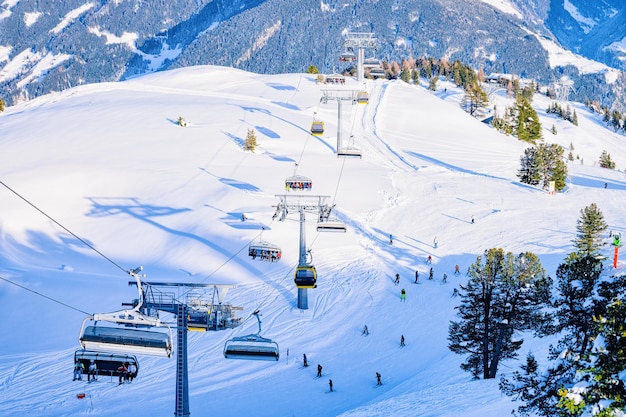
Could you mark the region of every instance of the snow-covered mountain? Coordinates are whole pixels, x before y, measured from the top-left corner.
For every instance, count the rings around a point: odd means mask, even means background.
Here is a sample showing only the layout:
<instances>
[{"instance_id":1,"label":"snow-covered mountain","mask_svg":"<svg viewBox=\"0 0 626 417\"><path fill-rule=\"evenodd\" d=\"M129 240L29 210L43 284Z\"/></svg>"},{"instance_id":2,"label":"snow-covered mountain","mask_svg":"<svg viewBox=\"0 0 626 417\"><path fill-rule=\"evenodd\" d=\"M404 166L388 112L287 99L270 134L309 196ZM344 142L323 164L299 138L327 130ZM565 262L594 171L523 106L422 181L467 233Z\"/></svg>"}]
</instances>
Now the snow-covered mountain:
<instances>
[{"instance_id":1,"label":"snow-covered mountain","mask_svg":"<svg viewBox=\"0 0 626 417\"><path fill-rule=\"evenodd\" d=\"M544 139L571 149L578 159L570 163L567 190L556 195L517 182L519 159L527 145L493 130L458 108L462 93L442 79L436 92L398 81L367 81L364 85L348 78L341 91L368 91L369 104L342 104L341 143L362 150L362 159L337 159L338 103L319 99L334 87L316 83L315 76L302 74L261 75L223 67L199 66L152 74L123 82L85 85L9 107L0 117L0 200L0 335L0 415L5 416L162 416L174 412L175 359L141 356L138 379L120 387L113 378L101 377L98 382L72 381L72 361L81 324L89 314L115 311L138 296L125 271L142 264L149 282L235 284L224 301L243 308L244 324L233 330L189 334L189 386L191 415L351 417L377 416L500 417L507 415L517 405L498 391L497 380L475 381L458 367L463 359L448 350L446 337L458 300L452 292L466 277L452 275L455 263L464 271L486 248L499 247L514 253L534 251L550 276L571 250L581 208L596 202L612 231L624 234L623 208L626 203L626 142L581 104L568 103L578 113L578 127L544 112L550 101L537 94L533 101L544 127ZM315 215L306 214L306 242L318 273L318 288L309 290L309 309L297 309L293 275L299 256L299 214L290 212L284 222L274 218L279 195L286 194L283 181L295 173L312 178L314 195L327 195L336 215L349 229L346 233L317 233ZM257 331L252 311L261 309L264 335L280 344L279 362L228 360L221 355L225 340ZM260 239L279 245L284 253L280 262L270 263L249 259L248 245ZM519 334L525 339L520 357L531 351L544 358L549 341ZM609 152L620 170L605 170L596 165L602 150ZM259 148L252 154L241 147L249 129L256 131ZM325 134L316 138L308 131L314 116L325 123ZM498 375L506 375L519 367L519 361L503 361ZM434 280L427 280L426 256L433 256ZM315 378L317 364L323 365L323 378ZM383 385L377 388L375 373L381 372ZM494 93L500 109L507 99ZM406 303L399 300L402 287L407 291ZM328 379L333 380L335 392L329 394ZM185 128L176 123L180 116L188 122ZM303 353L312 367L302 368ZM365 324L370 329L367 338L360 332ZM400 274L400 285L392 283L396 273ZM398 346L402 335L407 347Z\"/></svg>"},{"instance_id":2,"label":"snow-covered mountain","mask_svg":"<svg viewBox=\"0 0 626 417\"><path fill-rule=\"evenodd\" d=\"M347 32L373 32L379 41L377 51L368 51L376 58L395 61L423 55L461 61L485 72L507 72L534 79L547 86L565 74L576 81L575 95L580 102L589 97L611 107L624 107L624 79L615 75L607 66L624 69L621 41L625 36L624 5L619 2L552 1L548 4L534 0L471 0L460 2L448 0L383 0L354 2L306 0L201 0L190 2L181 0L67 1L4 0L0 5L0 97L9 104L47 93L86 83L122 80L154 71L203 64L230 66L259 73L303 72L312 64L327 74L345 68L337 59L343 49L343 35ZM561 49L560 54L580 54L564 62L552 59L553 49ZM590 72L580 57L604 63Z\"/></svg>"}]
</instances>

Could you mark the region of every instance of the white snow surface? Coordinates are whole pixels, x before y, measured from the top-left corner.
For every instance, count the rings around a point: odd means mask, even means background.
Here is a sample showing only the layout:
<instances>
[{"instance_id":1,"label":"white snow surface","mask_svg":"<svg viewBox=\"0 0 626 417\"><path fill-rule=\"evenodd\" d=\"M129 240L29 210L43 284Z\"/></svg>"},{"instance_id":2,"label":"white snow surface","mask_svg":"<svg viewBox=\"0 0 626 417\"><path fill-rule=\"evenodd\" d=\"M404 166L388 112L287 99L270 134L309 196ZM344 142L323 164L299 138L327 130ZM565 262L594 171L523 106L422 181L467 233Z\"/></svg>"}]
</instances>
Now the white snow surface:
<instances>
[{"instance_id":1,"label":"white snow surface","mask_svg":"<svg viewBox=\"0 0 626 417\"><path fill-rule=\"evenodd\" d=\"M613 232L624 234L623 208L626 204L625 173L596 166L602 150L607 150L620 169L626 167L626 140L604 127L600 117L576 103L568 103L578 113L579 127L545 113L549 100L537 94L533 100L543 124L545 140L570 147L580 159L570 164L567 190L556 195L519 183L516 174L525 144L495 131L458 108L461 91L442 81L437 92L398 81L347 81L344 88L369 91L368 105L342 104L342 137L362 150L363 159L336 158L337 102L320 103L323 88L308 74L260 75L222 67L199 66L152 74L124 82L86 85L9 107L0 116L0 200L0 335L0 416L170 416L175 410L175 358L140 356L139 378L122 386L104 376L97 382L72 381L72 363L81 324L89 314L117 311L137 297L136 288L128 286L128 270L143 265L147 281L234 284L224 301L244 308L238 315L246 320L238 329L188 334L190 415L248 416L349 417L382 416L503 417L518 405L498 391L498 380L474 380L458 367L464 358L447 350L448 323L455 318L453 290L468 277L452 275L455 263L464 271L487 248L499 247L512 252L534 251L550 276L571 250L581 209L596 202ZM293 275L299 256L299 214L290 212L284 223L272 219L285 179L293 174L297 162L297 173L313 179L312 195L328 195L338 218L348 226L347 234L316 232L315 214L306 213L306 242L318 273L318 288L309 290L309 309L298 309ZM252 311L261 309L264 335L279 343L281 355L277 362L224 359L222 351L226 339L257 332ZM255 262L247 256L248 245L259 238L264 226L263 239L281 246L283 255L279 263ZM549 341L525 334L520 359L529 351L544 358ZM255 130L259 146L254 154L240 149L249 128ZM326 126L322 138L308 134L314 113ZM517 360L502 362L498 377L520 368ZM432 255L435 280L427 280L426 256ZM323 365L323 378L315 379L317 363ZM175 124L180 115L190 123L186 128ZM376 388L375 372L382 374L383 386ZM305 352L311 366L303 369L301 359ZM407 289L407 302L400 302L400 289ZM402 279L398 287L391 280L397 272ZM368 325L370 336L361 336L362 326ZM419 284L413 284L416 269L420 272ZM406 338L406 347L399 348L401 334ZM337 392L327 392L330 378ZM607 261L607 274L615 272Z\"/></svg>"},{"instance_id":2,"label":"white snow surface","mask_svg":"<svg viewBox=\"0 0 626 417\"><path fill-rule=\"evenodd\" d=\"M521 19L523 18L523 16L511 1L507 0L482 0L483 2L488 4L497 9L505 13L513 15Z\"/></svg>"}]
</instances>

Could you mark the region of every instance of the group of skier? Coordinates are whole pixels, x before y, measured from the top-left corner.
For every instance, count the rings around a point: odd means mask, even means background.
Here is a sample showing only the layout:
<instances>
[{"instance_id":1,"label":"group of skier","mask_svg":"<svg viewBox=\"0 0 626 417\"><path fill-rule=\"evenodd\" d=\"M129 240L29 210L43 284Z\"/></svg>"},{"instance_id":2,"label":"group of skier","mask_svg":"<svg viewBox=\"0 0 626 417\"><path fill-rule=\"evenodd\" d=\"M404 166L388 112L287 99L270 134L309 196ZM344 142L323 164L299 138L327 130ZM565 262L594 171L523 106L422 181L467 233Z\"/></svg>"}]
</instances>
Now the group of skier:
<instances>
[{"instance_id":1,"label":"group of skier","mask_svg":"<svg viewBox=\"0 0 626 417\"><path fill-rule=\"evenodd\" d=\"M321 378L323 375L323 366L318 363L317 368L316 378ZM308 369L309 363L306 353L304 353L302 358L303 362L303 367ZM380 373L376 372L376 386L382 385L382 377ZM367 325L364 325L363 329L361 334L364 336L368 336L370 333ZM406 345L405 336L401 334L400 339L400 347L405 347ZM329 392L334 392L333 383L332 379L329 379L328 384L329 382Z\"/></svg>"}]
</instances>

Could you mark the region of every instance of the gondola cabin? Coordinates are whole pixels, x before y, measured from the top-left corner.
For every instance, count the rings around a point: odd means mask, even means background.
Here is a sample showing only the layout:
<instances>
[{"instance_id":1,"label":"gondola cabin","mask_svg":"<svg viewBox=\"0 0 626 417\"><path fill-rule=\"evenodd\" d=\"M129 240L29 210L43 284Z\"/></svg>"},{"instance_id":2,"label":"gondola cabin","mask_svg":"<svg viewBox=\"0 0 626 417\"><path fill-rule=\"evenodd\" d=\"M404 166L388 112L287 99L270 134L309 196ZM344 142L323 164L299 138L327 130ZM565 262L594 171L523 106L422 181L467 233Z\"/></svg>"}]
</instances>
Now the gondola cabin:
<instances>
[{"instance_id":1,"label":"gondola cabin","mask_svg":"<svg viewBox=\"0 0 626 417\"><path fill-rule=\"evenodd\" d=\"M253 243L249 245L249 255L253 260L257 260L269 262L277 262L281 259L282 253L280 247L265 241L259 241Z\"/></svg>"},{"instance_id":2,"label":"gondola cabin","mask_svg":"<svg viewBox=\"0 0 626 417\"><path fill-rule=\"evenodd\" d=\"M311 127L311 134L315 136L322 136L324 132L324 123L321 121L313 121Z\"/></svg>"},{"instance_id":3,"label":"gondola cabin","mask_svg":"<svg viewBox=\"0 0 626 417\"><path fill-rule=\"evenodd\" d=\"M299 265L296 269L294 276L294 281L297 288L316 288L317 286L316 281L317 275L315 267L311 265Z\"/></svg>"},{"instance_id":4,"label":"gondola cabin","mask_svg":"<svg viewBox=\"0 0 626 417\"><path fill-rule=\"evenodd\" d=\"M258 335L248 335L246 336L238 337L228 340L225 344L223 353L225 358L232 359L272 360L279 361L279 349L278 344L270 339L265 338Z\"/></svg>"},{"instance_id":5,"label":"gondola cabin","mask_svg":"<svg viewBox=\"0 0 626 417\"><path fill-rule=\"evenodd\" d=\"M365 91L359 91L357 94L356 98L356 102L359 104L367 104L369 99L369 96L367 92Z\"/></svg>"},{"instance_id":6,"label":"gondola cabin","mask_svg":"<svg viewBox=\"0 0 626 417\"><path fill-rule=\"evenodd\" d=\"M105 352L117 352L129 354L141 354L166 357L170 357L172 352L172 339L171 330L167 333L136 328L118 327L111 327L95 325L86 326L84 321L79 340L81 346L86 350Z\"/></svg>"},{"instance_id":7,"label":"gondola cabin","mask_svg":"<svg viewBox=\"0 0 626 417\"><path fill-rule=\"evenodd\" d=\"M96 372L95 376L103 376L115 377L126 376L132 380L137 376L139 369L139 364L135 355L99 352L84 350L77 350L74 355L74 364L79 363L83 364L84 373L88 372L92 360L96 366ZM122 367L124 367L130 372L126 375L123 375Z\"/></svg>"},{"instance_id":8,"label":"gondola cabin","mask_svg":"<svg viewBox=\"0 0 626 417\"><path fill-rule=\"evenodd\" d=\"M285 180L285 187L287 191L295 190L298 191L310 191L312 188L312 180L306 177L298 175L293 175L295 176L290 177Z\"/></svg>"},{"instance_id":9,"label":"gondola cabin","mask_svg":"<svg viewBox=\"0 0 626 417\"><path fill-rule=\"evenodd\" d=\"M193 311L193 312L188 313L187 320L187 329L190 331L204 332L208 330L209 326L209 316L208 312Z\"/></svg>"}]
</instances>

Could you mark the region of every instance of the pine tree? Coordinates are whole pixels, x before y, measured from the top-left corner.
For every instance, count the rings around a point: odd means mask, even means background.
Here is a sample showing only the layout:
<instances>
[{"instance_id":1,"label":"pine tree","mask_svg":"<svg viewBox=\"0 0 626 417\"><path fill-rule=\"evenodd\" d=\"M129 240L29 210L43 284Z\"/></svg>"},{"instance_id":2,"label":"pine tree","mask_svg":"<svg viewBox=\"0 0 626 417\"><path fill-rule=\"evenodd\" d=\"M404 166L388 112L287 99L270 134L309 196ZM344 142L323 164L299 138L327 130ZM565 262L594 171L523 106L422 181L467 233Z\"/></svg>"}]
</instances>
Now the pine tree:
<instances>
[{"instance_id":1,"label":"pine tree","mask_svg":"<svg viewBox=\"0 0 626 417\"><path fill-rule=\"evenodd\" d=\"M518 177L522 183L533 185L538 185L540 176L537 170L537 148L533 147L525 149L524 154L520 158L521 167L518 171Z\"/></svg>"},{"instance_id":2,"label":"pine tree","mask_svg":"<svg viewBox=\"0 0 626 417\"><path fill-rule=\"evenodd\" d=\"M500 361L516 357L523 340L514 338L514 333L529 330L541 331L547 321L547 316L542 311L542 307L548 303L551 280L547 277L536 255L528 252L515 256L500 249L493 248L486 251L484 257L478 256L476 262L470 266L470 277L466 286L461 286L460 296L461 304L456 307L459 321L452 321L449 327L448 346L451 351L458 354L468 354L467 359L461 366L462 370L470 371L475 378L495 378Z\"/></svg>"},{"instance_id":3,"label":"pine tree","mask_svg":"<svg viewBox=\"0 0 626 417\"><path fill-rule=\"evenodd\" d=\"M247 151L254 152L257 146L257 141L254 129L248 129L247 136L244 142L243 150Z\"/></svg>"},{"instance_id":4,"label":"pine tree","mask_svg":"<svg viewBox=\"0 0 626 417\"><path fill-rule=\"evenodd\" d=\"M400 78L401 80L407 83L409 83L411 79L411 72L409 69L405 68L401 70Z\"/></svg>"},{"instance_id":5,"label":"pine tree","mask_svg":"<svg viewBox=\"0 0 626 417\"><path fill-rule=\"evenodd\" d=\"M502 376L499 385L500 390L506 395L524 403L518 407L517 412L511 414L527 417L539 415L546 417L558 416L559 391L564 385L572 380L575 369L570 361L566 358L556 359L556 366L541 371L537 361L532 353L528 353L526 363L520 367L521 371L514 371L510 379ZM550 356L559 357L553 349Z\"/></svg>"},{"instance_id":6,"label":"pine tree","mask_svg":"<svg viewBox=\"0 0 626 417\"><path fill-rule=\"evenodd\" d=\"M599 279L603 269L601 261L591 256L584 256L580 257L573 255L568 261L558 266L556 274L556 293L553 302L557 322L553 332L563 334L560 344L562 348L580 355L585 354L589 347L589 342L592 337L593 317L596 312L596 307L588 301L593 299Z\"/></svg>"},{"instance_id":7,"label":"pine tree","mask_svg":"<svg viewBox=\"0 0 626 417\"><path fill-rule=\"evenodd\" d=\"M581 216L577 222L577 234L576 238L573 242L577 250L575 255L579 257L589 256L596 257L600 255L600 249L606 245L602 236L608 226L604 219L603 214L595 203L593 203L581 210Z\"/></svg>"},{"instance_id":8,"label":"pine tree","mask_svg":"<svg viewBox=\"0 0 626 417\"><path fill-rule=\"evenodd\" d=\"M519 140L521 140L533 143L542 138L541 131L541 124L536 112L525 97L518 95L516 102L515 134Z\"/></svg>"},{"instance_id":9,"label":"pine tree","mask_svg":"<svg viewBox=\"0 0 626 417\"><path fill-rule=\"evenodd\" d=\"M318 74L319 72L318 68L316 66L312 65L311 65L307 68L306 73L311 74Z\"/></svg>"},{"instance_id":10,"label":"pine tree","mask_svg":"<svg viewBox=\"0 0 626 417\"><path fill-rule=\"evenodd\" d=\"M478 83L474 83L466 86L464 95L461 102L461 107L472 116L479 117L484 116L489 101L487 93L482 89Z\"/></svg>"},{"instance_id":11,"label":"pine tree","mask_svg":"<svg viewBox=\"0 0 626 417\"><path fill-rule=\"evenodd\" d=\"M437 76L434 76L430 78L429 83L429 90L434 91L436 91L437 86L438 78Z\"/></svg>"},{"instance_id":12,"label":"pine tree","mask_svg":"<svg viewBox=\"0 0 626 417\"><path fill-rule=\"evenodd\" d=\"M615 163L611 158L610 154L605 150L603 150L600 156L599 160L599 164L602 168L615 169Z\"/></svg>"},{"instance_id":13,"label":"pine tree","mask_svg":"<svg viewBox=\"0 0 626 417\"><path fill-rule=\"evenodd\" d=\"M0 113L4 112L5 108L5 103L1 98L0 100Z\"/></svg>"},{"instance_id":14,"label":"pine tree","mask_svg":"<svg viewBox=\"0 0 626 417\"><path fill-rule=\"evenodd\" d=\"M566 187L567 167L563 158L564 150L559 144L541 144L536 148L534 147L526 149L524 154L520 159L521 167L518 173L518 177L522 183L526 183L532 185L540 185L546 190L549 186L550 182L554 181L556 191L560 191Z\"/></svg>"}]
</instances>

